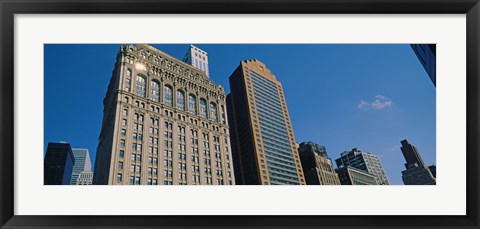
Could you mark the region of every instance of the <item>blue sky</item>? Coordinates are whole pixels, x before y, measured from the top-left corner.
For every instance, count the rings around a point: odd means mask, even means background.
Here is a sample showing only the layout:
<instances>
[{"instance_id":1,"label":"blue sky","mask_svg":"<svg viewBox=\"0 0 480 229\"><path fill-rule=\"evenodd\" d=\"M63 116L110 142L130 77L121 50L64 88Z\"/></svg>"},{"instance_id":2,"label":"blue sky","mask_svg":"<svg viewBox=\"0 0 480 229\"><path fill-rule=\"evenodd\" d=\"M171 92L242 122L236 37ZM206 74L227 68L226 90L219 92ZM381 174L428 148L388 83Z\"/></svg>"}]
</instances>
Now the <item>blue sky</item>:
<instances>
[{"instance_id":1,"label":"blue sky","mask_svg":"<svg viewBox=\"0 0 480 229\"><path fill-rule=\"evenodd\" d=\"M427 164L434 164L436 160L436 89L409 45L332 45L310 44L268 45L226 44L222 45L208 44L196 44L209 54L210 78L217 84L221 84L229 92L228 77L243 59L257 59L265 63L283 85L284 90L297 142L312 141L325 146L332 160L338 158L341 152L357 147L366 152L371 152L380 156L384 168L391 184L402 184L401 175L405 162L400 149L400 140L407 139L416 146ZM88 148L94 163L103 112L103 101L114 64L119 45L115 44L88 45L82 44L47 44L45 48L45 124L44 153L48 142L68 141L74 148ZM152 45L177 58L182 60L189 44Z\"/></svg>"}]
</instances>

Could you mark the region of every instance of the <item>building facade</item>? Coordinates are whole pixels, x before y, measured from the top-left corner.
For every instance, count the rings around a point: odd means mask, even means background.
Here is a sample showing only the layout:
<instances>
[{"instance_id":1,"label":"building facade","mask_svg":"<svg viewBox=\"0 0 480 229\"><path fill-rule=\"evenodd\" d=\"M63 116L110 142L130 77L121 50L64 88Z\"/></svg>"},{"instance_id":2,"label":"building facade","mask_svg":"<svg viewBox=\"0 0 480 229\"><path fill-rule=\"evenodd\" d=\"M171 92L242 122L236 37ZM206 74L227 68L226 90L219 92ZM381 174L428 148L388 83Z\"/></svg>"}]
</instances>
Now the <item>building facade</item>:
<instances>
[{"instance_id":1,"label":"building facade","mask_svg":"<svg viewBox=\"0 0 480 229\"><path fill-rule=\"evenodd\" d=\"M74 165L74 158L70 144L63 142L58 143L48 143L47 149L44 160L44 185L69 185L71 182L72 173Z\"/></svg>"},{"instance_id":2,"label":"building facade","mask_svg":"<svg viewBox=\"0 0 480 229\"><path fill-rule=\"evenodd\" d=\"M92 185L93 183L93 172L91 171L84 171L79 174L76 180L75 185Z\"/></svg>"},{"instance_id":3,"label":"building facade","mask_svg":"<svg viewBox=\"0 0 480 229\"><path fill-rule=\"evenodd\" d=\"M339 176L340 181L342 185L378 185L377 181L378 181L377 177L373 174L367 172L363 170L359 169L349 166L343 166L335 170Z\"/></svg>"},{"instance_id":4,"label":"building facade","mask_svg":"<svg viewBox=\"0 0 480 229\"><path fill-rule=\"evenodd\" d=\"M235 173L237 184L254 185L302 185L306 184L304 177L288 112L281 83L276 78L264 64L257 60L243 60L229 78L231 92L227 98L230 129L232 136L232 154L234 155Z\"/></svg>"},{"instance_id":5,"label":"building facade","mask_svg":"<svg viewBox=\"0 0 480 229\"><path fill-rule=\"evenodd\" d=\"M208 53L201 49L191 44L185 55L183 61L195 67L195 68L199 69L205 73L208 78L210 76L209 75Z\"/></svg>"},{"instance_id":6,"label":"building facade","mask_svg":"<svg viewBox=\"0 0 480 229\"><path fill-rule=\"evenodd\" d=\"M70 184L75 185L80 174L85 171L87 172L91 172L92 170L89 152L88 149L77 149L75 148L71 150L74 156L74 163L71 180Z\"/></svg>"},{"instance_id":7,"label":"building facade","mask_svg":"<svg viewBox=\"0 0 480 229\"><path fill-rule=\"evenodd\" d=\"M436 166L427 167L421 157L419 152L416 147L410 144L407 139L401 140L401 149L402 153L406 161L405 166L406 170L402 171L402 180L405 185L436 185Z\"/></svg>"},{"instance_id":8,"label":"building facade","mask_svg":"<svg viewBox=\"0 0 480 229\"><path fill-rule=\"evenodd\" d=\"M373 174L377 177L377 185L388 185L389 183L382 165L380 160L378 156L371 153L363 153L359 148L354 148L350 151L345 151L342 153L340 158L336 159L336 163L338 168L342 167L350 166L364 171Z\"/></svg>"},{"instance_id":9,"label":"building facade","mask_svg":"<svg viewBox=\"0 0 480 229\"><path fill-rule=\"evenodd\" d=\"M304 142L299 145L298 149L306 182L307 185L341 185L338 175L333 167L332 161L330 159L327 154L326 148L315 143L311 142Z\"/></svg>"},{"instance_id":10,"label":"building facade","mask_svg":"<svg viewBox=\"0 0 480 229\"><path fill-rule=\"evenodd\" d=\"M125 185L234 185L234 178L226 113L225 94L223 88L214 84L203 72L149 45L122 45L119 51L104 101L104 113L97 151L93 184Z\"/></svg>"}]
</instances>

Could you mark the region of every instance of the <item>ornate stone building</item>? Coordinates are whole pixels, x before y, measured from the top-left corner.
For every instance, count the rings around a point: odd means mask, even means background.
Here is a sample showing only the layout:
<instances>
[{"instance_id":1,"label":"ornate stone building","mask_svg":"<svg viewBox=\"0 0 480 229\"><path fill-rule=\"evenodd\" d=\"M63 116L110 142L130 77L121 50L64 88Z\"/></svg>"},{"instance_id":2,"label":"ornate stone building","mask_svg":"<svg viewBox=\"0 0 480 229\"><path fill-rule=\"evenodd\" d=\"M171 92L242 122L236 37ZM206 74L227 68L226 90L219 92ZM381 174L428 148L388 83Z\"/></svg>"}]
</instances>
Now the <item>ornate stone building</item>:
<instances>
[{"instance_id":1,"label":"ornate stone building","mask_svg":"<svg viewBox=\"0 0 480 229\"><path fill-rule=\"evenodd\" d=\"M234 185L234 178L230 142L226 113L225 94L223 88L214 84L202 71L148 45L122 45L119 52L104 101L104 113L95 164L94 184L125 185Z\"/></svg>"}]
</instances>

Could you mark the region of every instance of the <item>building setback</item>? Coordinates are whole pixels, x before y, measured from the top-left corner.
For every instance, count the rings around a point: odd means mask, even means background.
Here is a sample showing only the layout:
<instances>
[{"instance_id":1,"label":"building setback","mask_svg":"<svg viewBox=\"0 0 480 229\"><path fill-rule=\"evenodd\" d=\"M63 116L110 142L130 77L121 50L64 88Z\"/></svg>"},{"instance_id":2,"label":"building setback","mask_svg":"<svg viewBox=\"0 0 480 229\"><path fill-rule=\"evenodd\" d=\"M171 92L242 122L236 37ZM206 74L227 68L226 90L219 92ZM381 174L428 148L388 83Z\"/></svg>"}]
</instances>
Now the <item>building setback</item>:
<instances>
[{"instance_id":1,"label":"building setback","mask_svg":"<svg viewBox=\"0 0 480 229\"><path fill-rule=\"evenodd\" d=\"M307 186L308 185L340 185L338 174L334 171L333 165L330 159L327 154L325 147L312 142L304 142L300 144L298 149Z\"/></svg>"},{"instance_id":2,"label":"building setback","mask_svg":"<svg viewBox=\"0 0 480 229\"><path fill-rule=\"evenodd\" d=\"M264 64L257 60L243 60L229 78L231 92L227 99L230 130L232 137L232 150L237 184L254 185L281 185L286 184L291 185L306 184L304 177L288 112L281 83L276 78Z\"/></svg>"},{"instance_id":3,"label":"building setback","mask_svg":"<svg viewBox=\"0 0 480 229\"><path fill-rule=\"evenodd\" d=\"M230 142L226 114L225 94L223 88L214 84L205 73L149 45L122 45L119 51L104 101L104 113L97 151L93 184L125 185L234 185L233 167L231 160Z\"/></svg>"},{"instance_id":4,"label":"building setback","mask_svg":"<svg viewBox=\"0 0 480 229\"><path fill-rule=\"evenodd\" d=\"M77 178L76 181L75 185L92 185L93 183L93 172L91 171L84 171L80 173Z\"/></svg>"},{"instance_id":5,"label":"building setback","mask_svg":"<svg viewBox=\"0 0 480 229\"><path fill-rule=\"evenodd\" d=\"M401 150L404 157L406 161L405 166L406 170L402 171L402 180L405 185L436 185L436 166L427 167L423 161L416 147L412 145L405 139L401 141L402 147L401 145Z\"/></svg>"},{"instance_id":6,"label":"building setback","mask_svg":"<svg viewBox=\"0 0 480 229\"><path fill-rule=\"evenodd\" d=\"M71 147L69 143L59 142L61 143L48 143L46 154L44 160L44 185L69 185L71 182L72 172L74 164L74 158Z\"/></svg>"},{"instance_id":7,"label":"building setback","mask_svg":"<svg viewBox=\"0 0 480 229\"><path fill-rule=\"evenodd\" d=\"M74 160L75 162L73 168L71 180L70 184L75 185L80 174L85 171L91 172L92 169L91 164L90 157L88 149L77 149L75 148L71 150L74 156Z\"/></svg>"},{"instance_id":8,"label":"building setback","mask_svg":"<svg viewBox=\"0 0 480 229\"><path fill-rule=\"evenodd\" d=\"M199 69L205 73L208 78L210 76L209 75L208 53L201 49L193 45L190 45L184 57L183 61L195 67L195 68Z\"/></svg>"},{"instance_id":9,"label":"building setback","mask_svg":"<svg viewBox=\"0 0 480 229\"><path fill-rule=\"evenodd\" d=\"M350 151L345 151L342 153L340 158L336 159L336 163L339 168L343 166L350 166L364 171L372 174L377 177L377 184L382 185L388 185L389 183L379 157L371 153L363 153L359 148L354 148Z\"/></svg>"},{"instance_id":10,"label":"building setback","mask_svg":"<svg viewBox=\"0 0 480 229\"><path fill-rule=\"evenodd\" d=\"M373 174L367 172L363 170L359 169L349 166L343 166L335 170L339 176L340 181L342 185L377 185L377 177Z\"/></svg>"}]
</instances>

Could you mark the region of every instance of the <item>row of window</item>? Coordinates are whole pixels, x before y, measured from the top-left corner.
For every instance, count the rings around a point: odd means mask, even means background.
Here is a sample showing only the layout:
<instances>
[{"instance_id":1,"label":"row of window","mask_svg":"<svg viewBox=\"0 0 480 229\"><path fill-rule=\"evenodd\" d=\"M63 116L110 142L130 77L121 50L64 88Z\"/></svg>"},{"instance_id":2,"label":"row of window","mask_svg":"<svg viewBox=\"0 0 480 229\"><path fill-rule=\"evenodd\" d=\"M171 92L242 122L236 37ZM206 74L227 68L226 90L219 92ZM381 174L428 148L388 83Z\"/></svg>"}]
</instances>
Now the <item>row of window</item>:
<instances>
[{"instance_id":1,"label":"row of window","mask_svg":"<svg viewBox=\"0 0 480 229\"><path fill-rule=\"evenodd\" d=\"M176 99L175 104L178 109L183 111L188 108L188 112L195 115L199 114L201 117L206 118L210 117L211 120L216 121L218 120L217 105L211 101L209 108L210 112L211 113L207 114L207 101L201 97L199 104L199 113L197 110L197 99L195 95L189 94L188 97L188 107L185 107L186 103L185 93L180 90L176 90ZM141 74L136 75L135 88L135 95L147 98L146 97L146 77ZM150 83L150 97L153 101L160 102L160 98L161 94L160 89L160 82L153 80ZM163 103L168 106L173 107L173 87L169 85L166 85L163 87L164 99ZM128 68L127 73L125 80L125 90L130 91L130 88L132 71Z\"/></svg>"}]
</instances>

